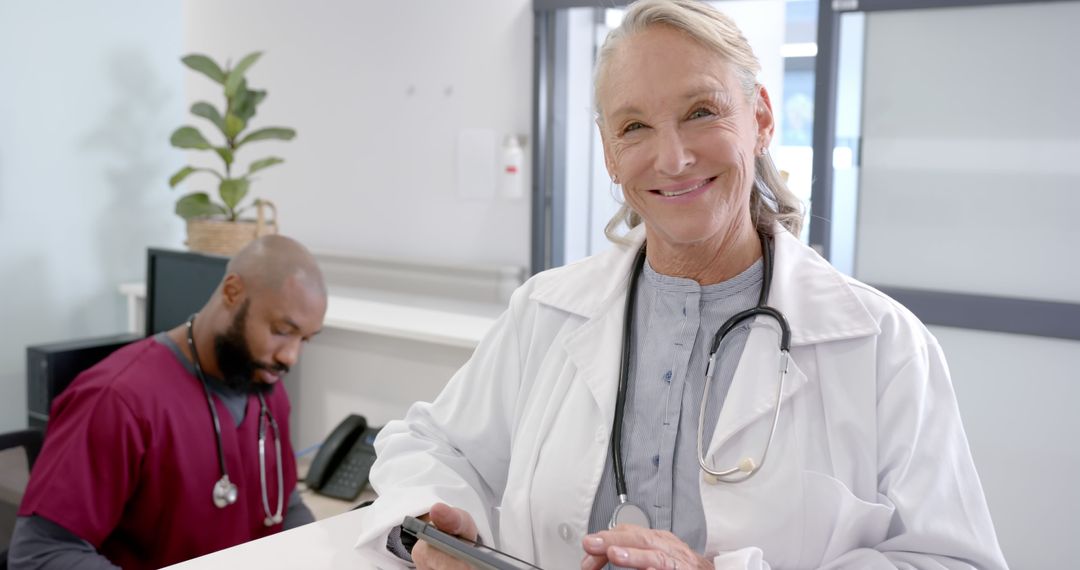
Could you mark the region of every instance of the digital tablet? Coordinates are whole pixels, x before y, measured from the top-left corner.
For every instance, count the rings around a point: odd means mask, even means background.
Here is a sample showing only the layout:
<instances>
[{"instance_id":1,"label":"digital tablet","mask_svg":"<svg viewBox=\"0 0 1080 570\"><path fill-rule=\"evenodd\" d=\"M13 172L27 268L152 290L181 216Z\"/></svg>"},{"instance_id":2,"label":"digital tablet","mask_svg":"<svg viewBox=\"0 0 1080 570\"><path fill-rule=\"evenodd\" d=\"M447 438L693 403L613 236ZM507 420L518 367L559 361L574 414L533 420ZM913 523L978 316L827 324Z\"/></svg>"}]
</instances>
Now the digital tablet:
<instances>
[{"instance_id":1,"label":"digital tablet","mask_svg":"<svg viewBox=\"0 0 1080 570\"><path fill-rule=\"evenodd\" d=\"M411 516L406 516L402 524L402 530L429 544L433 548L438 550L481 570L543 570L538 567L490 547L448 534L439 530L434 526Z\"/></svg>"}]
</instances>

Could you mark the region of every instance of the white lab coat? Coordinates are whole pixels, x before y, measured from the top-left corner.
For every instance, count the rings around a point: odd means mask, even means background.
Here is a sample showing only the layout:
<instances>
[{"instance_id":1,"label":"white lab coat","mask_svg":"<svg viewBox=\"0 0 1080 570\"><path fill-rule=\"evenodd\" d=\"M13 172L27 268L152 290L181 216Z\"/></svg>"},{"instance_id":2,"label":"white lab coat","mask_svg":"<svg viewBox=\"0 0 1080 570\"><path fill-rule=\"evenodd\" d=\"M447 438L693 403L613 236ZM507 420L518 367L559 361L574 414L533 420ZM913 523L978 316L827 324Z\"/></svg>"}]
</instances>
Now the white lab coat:
<instances>
[{"instance_id":1,"label":"white lab coat","mask_svg":"<svg viewBox=\"0 0 1080 570\"><path fill-rule=\"evenodd\" d=\"M718 568L1005 568L1003 559L965 437L946 365L938 343L912 314L881 293L841 274L778 225L770 304L784 313L792 331L791 365L785 383L779 424L766 462L756 477L735 485L699 480L707 527L707 553ZM535 276L514 293L508 309L434 403L415 403L404 420L388 423L375 444L379 458L370 479L380 498L363 516L360 544L378 547L405 514L421 515L437 500L465 509L475 517L483 540L550 570L578 567L593 501L607 457L616 396L627 283L637 246L618 246L603 254ZM747 456L757 459L768 437L778 378L778 337L772 321L765 318L753 326L706 454L714 466L728 468ZM644 235L640 228L630 234L639 244Z\"/></svg>"}]
</instances>

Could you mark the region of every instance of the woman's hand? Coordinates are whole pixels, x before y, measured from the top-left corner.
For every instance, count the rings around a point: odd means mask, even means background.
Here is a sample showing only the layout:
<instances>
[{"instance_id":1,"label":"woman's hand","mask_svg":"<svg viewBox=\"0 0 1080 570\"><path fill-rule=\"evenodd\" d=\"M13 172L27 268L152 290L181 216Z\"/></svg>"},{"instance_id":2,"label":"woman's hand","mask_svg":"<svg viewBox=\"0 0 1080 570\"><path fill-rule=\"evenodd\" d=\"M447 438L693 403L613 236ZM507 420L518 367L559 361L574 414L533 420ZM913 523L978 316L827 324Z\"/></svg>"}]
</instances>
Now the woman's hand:
<instances>
[{"instance_id":1,"label":"woman's hand","mask_svg":"<svg viewBox=\"0 0 1080 570\"><path fill-rule=\"evenodd\" d=\"M443 532L473 541L477 539L477 527L471 515L465 511L442 503L436 503L431 509L428 515L421 518L434 525ZM412 556L417 568L421 570L468 570L472 568L466 563L451 557L432 548L425 541L417 541L412 552Z\"/></svg>"},{"instance_id":2,"label":"woman's hand","mask_svg":"<svg viewBox=\"0 0 1080 570\"><path fill-rule=\"evenodd\" d=\"M613 529L588 535L582 540L586 554L581 563L582 570L599 570L609 562L616 566L637 569L676 570L712 570L714 567L711 561L700 556L687 545L670 532L622 524Z\"/></svg>"}]
</instances>

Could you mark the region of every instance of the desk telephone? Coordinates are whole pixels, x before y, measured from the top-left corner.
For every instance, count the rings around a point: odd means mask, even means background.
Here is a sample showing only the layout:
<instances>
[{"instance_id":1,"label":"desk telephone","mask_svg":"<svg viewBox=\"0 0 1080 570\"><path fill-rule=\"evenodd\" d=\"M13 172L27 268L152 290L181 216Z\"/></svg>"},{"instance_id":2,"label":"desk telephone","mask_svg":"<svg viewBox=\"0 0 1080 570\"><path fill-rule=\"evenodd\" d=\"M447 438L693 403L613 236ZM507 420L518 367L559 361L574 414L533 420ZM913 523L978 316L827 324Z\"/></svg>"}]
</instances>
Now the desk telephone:
<instances>
[{"instance_id":1,"label":"desk telephone","mask_svg":"<svg viewBox=\"0 0 1080 570\"><path fill-rule=\"evenodd\" d=\"M366 418L352 413L336 427L321 446L309 469L305 482L308 488L326 496L349 501L354 500L360 493L368 481L369 472L376 458L373 442L380 428L367 426Z\"/></svg>"}]
</instances>

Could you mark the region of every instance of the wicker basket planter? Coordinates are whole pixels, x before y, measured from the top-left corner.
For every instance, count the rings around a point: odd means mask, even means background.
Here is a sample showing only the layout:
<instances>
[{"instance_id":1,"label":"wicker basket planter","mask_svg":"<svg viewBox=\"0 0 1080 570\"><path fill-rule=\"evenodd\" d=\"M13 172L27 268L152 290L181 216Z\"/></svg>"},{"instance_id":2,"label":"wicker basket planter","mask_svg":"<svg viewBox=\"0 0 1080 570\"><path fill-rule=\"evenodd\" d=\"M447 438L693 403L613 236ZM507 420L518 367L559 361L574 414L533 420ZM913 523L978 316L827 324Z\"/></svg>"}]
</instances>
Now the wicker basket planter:
<instances>
[{"instance_id":1,"label":"wicker basket planter","mask_svg":"<svg viewBox=\"0 0 1080 570\"><path fill-rule=\"evenodd\" d=\"M249 243L258 237L278 233L276 208L272 202L261 200L256 203L257 216L255 220L230 221L201 218L187 220L187 239L186 244L191 251L228 256L232 256ZM268 221L265 217L264 206L270 209L272 216Z\"/></svg>"}]
</instances>

